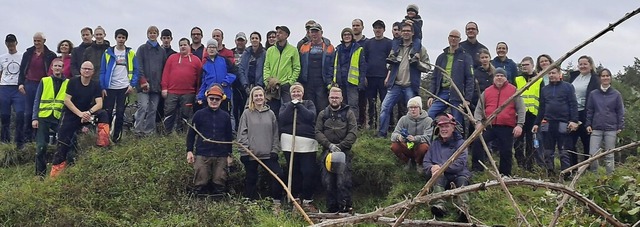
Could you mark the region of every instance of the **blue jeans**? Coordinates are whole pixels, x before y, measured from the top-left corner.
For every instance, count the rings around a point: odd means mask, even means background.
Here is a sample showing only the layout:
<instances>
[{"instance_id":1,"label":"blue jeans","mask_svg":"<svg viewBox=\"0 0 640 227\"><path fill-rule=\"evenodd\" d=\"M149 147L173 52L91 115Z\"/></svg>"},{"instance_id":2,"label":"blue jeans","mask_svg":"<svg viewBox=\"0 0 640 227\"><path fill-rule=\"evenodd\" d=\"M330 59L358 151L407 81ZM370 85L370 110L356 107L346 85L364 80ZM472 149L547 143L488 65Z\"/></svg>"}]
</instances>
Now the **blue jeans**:
<instances>
[{"instance_id":1,"label":"blue jeans","mask_svg":"<svg viewBox=\"0 0 640 227\"><path fill-rule=\"evenodd\" d=\"M24 120L25 114L25 96L18 91L18 86L8 85L0 86L0 120L1 124L0 137L0 142L8 143L11 139L10 131L11 117L11 107L13 106L15 113L16 111L15 124L15 132L14 139L16 144L20 145L23 143L24 135L24 127L18 127L25 124ZM31 116L28 116L28 122L31 126Z\"/></svg>"},{"instance_id":2,"label":"blue jeans","mask_svg":"<svg viewBox=\"0 0 640 227\"><path fill-rule=\"evenodd\" d=\"M39 85L39 81L33 81L25 80L24 87L26 95L24 104L25 109L24 114L24 119L32 119L33 107L35 100L35 96ZM35 129L33 129L30 120L25 120L23 126L24 124L24 133L26 141L32 141L35 136Z\"/></svg>"},{"instance_id":3,"label":"blue jeans","mask_svg":"<svg viewBox=\"0 0 640 227\"><path fill-rule=\"evenodd\" d=\"M378 129L378 136L386 137L390 119L391 112L393 111L393 107L399 100L401 96L404 96L405 100L408 100L417 95L413 91L410 87L404 87L395 85L387 90L387 93L382 102L381 107L380 121Z\"/></svg>"},{"instance_id":4,"label":"blue jeans","mask_svg":"<svg viewBox=\"0 0 640 227\"><path fill-rule=\"evenodd\" d=\"M158 93L149 93L139 92L137 95L137 101L139 105L138 109L135 113L134 131L138 133L142 133L146 135L149 135L154 133L156 129L156 118L159 100L161 95Z\"/></svg>"},{"instance_id":5,"label":"blue jeans","mask_svg":"<svg viewBox=\"0 0 640 227\"><path fill-rule=\"evenodd\" d=\"M433 120L439 114L443 113L448 107L445 103L442 102L437 99L434 99L434 100L431 107L429 108L428 112L429 118L430 116ZM450 90L448 89L443 89L436 95L440 98L449 102L453 105L456 106L460 106L461 102L462 101L451 101L450 98ZM457 110L452 108L451 113L455 119L462 128L464 128L464 117L462 113L461 113Z\"/></svg>"}]
</instances>

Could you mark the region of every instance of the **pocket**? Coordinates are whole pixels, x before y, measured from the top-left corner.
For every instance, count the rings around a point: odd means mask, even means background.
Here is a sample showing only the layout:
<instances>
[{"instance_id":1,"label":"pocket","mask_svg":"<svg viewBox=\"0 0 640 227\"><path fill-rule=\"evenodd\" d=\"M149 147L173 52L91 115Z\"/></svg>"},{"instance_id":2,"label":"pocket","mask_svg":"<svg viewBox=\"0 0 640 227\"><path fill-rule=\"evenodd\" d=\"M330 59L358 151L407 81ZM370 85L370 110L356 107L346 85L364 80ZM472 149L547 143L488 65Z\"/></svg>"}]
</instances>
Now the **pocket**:
<instances>
[{"instance_id":1,"label":"pocket","mask_svg":"<svg viewBox=\"0 0 640 227\"><path fill-rule=\"evenodd\" d=\"M558 125L558 132L561 134L566 134L568 131L568 123L566 122L559 122Z\"/></svg>"},{"instance_id":2,"label":"pocket","mask_svg":"<svg viewBox=\"0 0 640 227\"><path fill-rule=\"evenodd\" d=\"M540 131L543 132L548 132L549 130L549 124L548 122L546 123L542 123L540 127Z\"/></svg>"}]
</instances>

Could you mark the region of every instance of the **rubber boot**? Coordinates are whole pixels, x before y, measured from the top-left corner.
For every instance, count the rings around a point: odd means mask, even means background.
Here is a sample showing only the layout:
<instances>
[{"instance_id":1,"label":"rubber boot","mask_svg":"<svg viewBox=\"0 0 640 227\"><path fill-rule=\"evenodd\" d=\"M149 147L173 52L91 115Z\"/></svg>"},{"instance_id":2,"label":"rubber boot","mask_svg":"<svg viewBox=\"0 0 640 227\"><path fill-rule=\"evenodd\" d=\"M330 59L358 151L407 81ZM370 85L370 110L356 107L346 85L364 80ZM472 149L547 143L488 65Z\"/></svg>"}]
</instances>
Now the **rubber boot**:
<instances>
[{"instance_id":1,"label":"rubber boot","mask_svg":"<svg viewBox=\"0 0 640 227\"><path fill-rule=\"evenodd\" d=\"M441 218L445 216L446 216L447 210L446 212L445 201L442 199L437 199L434 204L431 205L431 210L432 214L436 216L437 218ZM443 187L439 186L434 186L433 189L433 193L443 192L445 190Z\"/></svg>"},{"instance_id":2,"label":"rubber boot","mask_svg":"<svg viewBox=\"0 0 640 227\"><path fill-rule=\"evenodd\" d=\"M50 173L50 177L52 178L56 178L59 174L63 172L66 167L67 164L66 161L63 161L62 163L55 165L53 165Z\"/></svg>"},{"instance_id":3,"label":"rubber boot","mask_svg":"<svg viewBox=\"0 0 640 227\"><path fill-rule=\"evenodd\" d=\"M96 145L100 147L105 147L109 146L110 143L109 138L110 127L108 123L98 123L98 129L96 141Z\"/></svg>"}]
</instances>

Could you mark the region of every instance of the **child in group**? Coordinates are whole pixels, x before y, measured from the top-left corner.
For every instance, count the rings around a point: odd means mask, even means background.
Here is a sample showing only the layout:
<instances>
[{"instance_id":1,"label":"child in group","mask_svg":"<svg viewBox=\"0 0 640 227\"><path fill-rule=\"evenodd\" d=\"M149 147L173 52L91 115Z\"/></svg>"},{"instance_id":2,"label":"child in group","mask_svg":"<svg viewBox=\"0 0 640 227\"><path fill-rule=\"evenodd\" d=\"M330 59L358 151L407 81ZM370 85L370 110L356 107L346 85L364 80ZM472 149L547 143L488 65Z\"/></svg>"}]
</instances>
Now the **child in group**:
<instances>
[{"instance_id":1,"label":"child in group","mask_svg":"<svg viewBox=\"0 0 640 227\"><path fill-rule=\"evenodd\" d=\"M410 63L418 62L420 56L415 54L419 53L422 47L421 43L422 35L422 30L423 22L420 15L418 15L419 10L418 6L414 4L407 5L407 14L402 21L402 23L412 24L414 34L412 38L412 46L411 50L409 54L410 59ZM401 38L394 38L392 42L392 52L387 59L387 63L391 64L395 64L400 63L398 59L400 46L402 41Z\"/></svg>"}]
</instances>

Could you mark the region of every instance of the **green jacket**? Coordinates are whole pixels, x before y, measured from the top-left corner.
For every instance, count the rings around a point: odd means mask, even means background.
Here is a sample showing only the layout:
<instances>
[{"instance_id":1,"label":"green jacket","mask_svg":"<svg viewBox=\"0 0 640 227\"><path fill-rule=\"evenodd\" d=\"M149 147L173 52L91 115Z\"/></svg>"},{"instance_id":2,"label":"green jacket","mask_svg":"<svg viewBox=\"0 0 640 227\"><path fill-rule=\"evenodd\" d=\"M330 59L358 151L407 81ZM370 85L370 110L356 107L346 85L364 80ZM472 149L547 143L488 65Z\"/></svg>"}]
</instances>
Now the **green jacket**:
<instances>
[{"instance_id":1,"label":"green jacket","mask_svg":"<svg viewBox=\"0 0 640 227\"><path fill-rule=\"evenodd\" d=\"M294 46L287 43L285 47L282 52L278 49L277 44L269 48L266 53L266 57L263 71L265 85L270 77L277 77L281 84L292 84L297 81L300 74L301 65L300 64L300 57L298 51Z\"/></svg>"}]
</instances>

